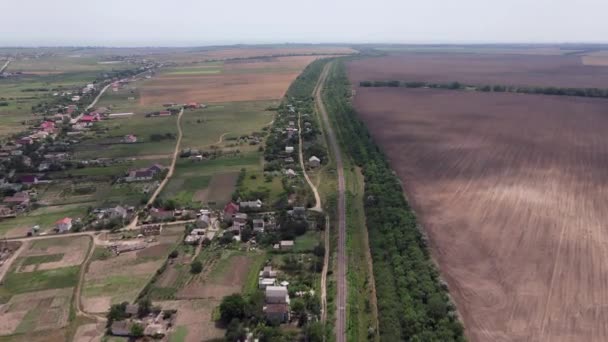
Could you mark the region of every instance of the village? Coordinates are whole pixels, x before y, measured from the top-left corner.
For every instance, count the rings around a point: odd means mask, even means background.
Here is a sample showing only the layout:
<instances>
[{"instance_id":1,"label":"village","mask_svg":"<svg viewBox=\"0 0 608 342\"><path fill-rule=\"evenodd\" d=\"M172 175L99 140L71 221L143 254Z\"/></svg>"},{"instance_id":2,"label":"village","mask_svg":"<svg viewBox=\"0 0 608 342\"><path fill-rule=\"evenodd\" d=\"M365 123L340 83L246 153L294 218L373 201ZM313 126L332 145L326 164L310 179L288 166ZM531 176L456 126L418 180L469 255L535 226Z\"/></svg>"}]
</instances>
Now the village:
<instances>
[{"instance_id":1,"label":"village","mask_svg":"<svg viewBox=\"0 0 608 342\"><path fill-rule=\"evenodd\" d=\"M142 89L155 80L160 69L166 70L170 63L149 62L129 71L107 72L104 77L72 89L52 89L46 97L48 101L33 106L34 117L23 124L24 129L0 141L0 189L2 196L0 230L7 242L0 256L0 317L11 317L24 292L38 295L37 288L20 289L21 278L39 274L50 279L41 289L66 288L60 295L69 298L66 290L72 288L76 315L94 320L78 328L74 338L79 341L82 334L127 339L143 338L167 340L183 334L216 338L236 334L251 341L270 333L288 336L307 334L310 327L321 322L321 301L325 251L323 237L328 224L306 174L322 169L327 162L327 153L311 100L254 103L259 120L245 123L236 133L230 121L221 117L232 108L248 113L249 107L210 105L192 101L168 101L144 106ZM234 299L254 304L254 316L232 315L225 307ZM0 335L20 334L26 321L0 328ZM199 139L195 128L209 126L217 139ZM54 271L75 272L69 283L54 277ZM63 310L55 325L61 328L72 323ZM73 241L79 247L61 247L63 241ZM40 292L41 299L56 295ZM41 305L39 310L52 310Z\"/></svg>"}]
</instances>

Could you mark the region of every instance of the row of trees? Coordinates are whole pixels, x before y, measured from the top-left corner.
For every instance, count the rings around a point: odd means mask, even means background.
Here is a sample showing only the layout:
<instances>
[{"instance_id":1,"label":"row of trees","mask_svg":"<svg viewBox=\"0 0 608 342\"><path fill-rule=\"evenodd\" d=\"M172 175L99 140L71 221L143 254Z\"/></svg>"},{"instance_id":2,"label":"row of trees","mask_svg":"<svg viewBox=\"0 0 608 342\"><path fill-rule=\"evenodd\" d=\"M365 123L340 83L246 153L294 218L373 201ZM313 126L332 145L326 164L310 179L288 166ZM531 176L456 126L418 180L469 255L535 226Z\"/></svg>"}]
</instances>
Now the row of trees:
<instances>
[{"instance_id":1,"label":"row of trees","mask_svg":"<svg viewBox=\"0 0 608 342\"><path fill-rule=\"evenodd\" d=\"M416 217L404 197L399 181L392 171L384 155L374 143L365 126L358 118L356 113L350 102L350 86L343 63L339 64L330 78L324 94L324 100L333 120L340 123L337 127L340 140L356 164L362 168L365 179L365 211L374 266L374 272L377 294L381 339L388 341L464 341L463 328L448 297L447 289L441 284L438 273L429 255L423 236L418 227Z\"/></svg>"},{"instance_id":2,"label":"row of trees","mask_svg":"<svg viewBox=\"0 0 608 342\"><path fill-rule=\"evenodd\" d=\"M360 81L360 87L394 87L417 88L447 89L454 90L471 90L485 92L501 92L531 94L584 97L601 98L608 98L608 89L596 88L575 88L528 86L498 85L470 85L458 82L440 83L436 83L416 81L405 81L392 80L388 81Z\"/></svg>"}]
</instances>

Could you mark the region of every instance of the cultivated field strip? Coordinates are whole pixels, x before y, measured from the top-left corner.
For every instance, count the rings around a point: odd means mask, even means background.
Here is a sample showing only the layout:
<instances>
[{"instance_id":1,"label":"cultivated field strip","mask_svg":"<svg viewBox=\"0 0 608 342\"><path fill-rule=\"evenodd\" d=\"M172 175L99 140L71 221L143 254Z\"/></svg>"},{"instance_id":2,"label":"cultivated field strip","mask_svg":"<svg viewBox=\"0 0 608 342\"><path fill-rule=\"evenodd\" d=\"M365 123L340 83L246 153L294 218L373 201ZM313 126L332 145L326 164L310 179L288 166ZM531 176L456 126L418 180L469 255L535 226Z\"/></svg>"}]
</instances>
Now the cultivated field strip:
<instances>
[{"instance_id":1,"label":"cultivated field strip","mask_svg":"<svg viewBox=\"0 0 608 342\"><path fill-rule=\"evenodd\" d=\"M354 102L372 134L391 159L392 165L404 182L407 193L429 235L433 253L456 301L470 339L474 341L606 341L608 336L608 233L605 228L608 212L608 142L604 136L608 121L606 100L508 94L478 94L436 90L370 89L359 88Z\"/></svg>"}]
</instances>

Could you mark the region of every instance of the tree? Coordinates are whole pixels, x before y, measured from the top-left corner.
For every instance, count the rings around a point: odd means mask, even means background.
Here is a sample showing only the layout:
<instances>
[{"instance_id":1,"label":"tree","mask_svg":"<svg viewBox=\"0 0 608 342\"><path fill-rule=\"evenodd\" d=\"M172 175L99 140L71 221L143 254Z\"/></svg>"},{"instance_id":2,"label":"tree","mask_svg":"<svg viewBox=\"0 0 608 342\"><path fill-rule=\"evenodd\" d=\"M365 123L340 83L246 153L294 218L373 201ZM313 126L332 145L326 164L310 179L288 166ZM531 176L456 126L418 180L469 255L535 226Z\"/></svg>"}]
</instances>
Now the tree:
<instances>
[{"instance_id":1,"label":"tree","mask_svg":"<svg viewBox=\"0 0 608 342\"><path fill-rule=\"evenodd\" d=\"M177 257L179 254L180 253L176 250L174 250L169 254L169 258L173 259L177 258Z\"/></svg>"},{"instance_id":2,"label":"tree","mask_svg":"<svg viewBox=\"0 0 608 342\"><path fill-rule=\"evenodd\" d=\"M144 328L141 324L137 323L133 323L135 324L131 325L130 330L131 335L135 337L139 337L143 336L144 332Z\"/></svg>"},{"instance_id":3,"label":"tree","mask_svg":"<svg viewBox=\"0 0 608 342\"><path fill-rule=\"evenodd\" d=\"M325 253L325 248L323 244L321 243L320 243L314 248L313 252L316 256L320 257L324 257Z\"/></svg>"},{"instance_id":4,"label":"tree","mask_svg":"<svg viewBox=\"0 0 608 342\"><path fill-rule=\"evenodd\" d=\"M243 325L240 321L240 320L235 318L229 322L225 335L226 341L233 342L243 341L246 337L246 332Z\"/></svg>"},{"instance_id":5,"label":"tree","mask_svg":"<svg viewBox=\"0 0 608 342\"><path fill-rule=\"evenodd\" d=\"M291 308L295 316L298 318L299 324L303 324L306 320L307 316L306 311L306 306L303 299L299 298L297 298L293 300L291 304Z\"/></svg>"},{"instance_id":6,"label":"tree","mask_svg":"<svg viewBox=\"0 0 608 342\"><path fill-rule=\"evenodd\" d=\"M203 268L203 266L201 262L199 261L194 261L191 265L191 267L190 272L194 274L198 274L202 272Z\"/></svg>"},{"instance_id":7,"label":"tree","mask_svg":"<svg viewBox=\"0 0 608 342\"><path fill-rule=\"evenodd\" d=\"M245 317L245 312L246 302L240 294L235 294L224 297L220 306L220 320L225 324L231 322L235 319L241 319Z\"/></svg>"},{"instance_id":8,"label":"tree","mask_svg":"<svg viewBox=\"0 0 608 342\"><path fill-rule=\"evenodd\" d=\"M110 310L107 315L108 322L108 326L110 326L114 320L115 321L121 320L127 318L126 310L127 302L124 302L120 304L115 304L111 306Z\"/></svg>"},{"instance_id":9,"label":"tree","mask_svg":"<svg viewBox=\"0 0 608 342\"><path fill-rule=\"evenodd\" d=\"M324 333L323 324L319 322L313 322L309 324L308 324L305 329L305 333L306 341L309 342L322 342L324 339Z\"/></svg>"},{"instance_id":10,"label":"tree","mask_svg":"<svg viewBox=\"0 0 608 342\"><path fill-rule=\"evenodd\" d=\"M152 306L152 305L151 301L147 298L143 299L138 302L138 317L144 317L150 314Z\"/></svg>"}]
</instances>

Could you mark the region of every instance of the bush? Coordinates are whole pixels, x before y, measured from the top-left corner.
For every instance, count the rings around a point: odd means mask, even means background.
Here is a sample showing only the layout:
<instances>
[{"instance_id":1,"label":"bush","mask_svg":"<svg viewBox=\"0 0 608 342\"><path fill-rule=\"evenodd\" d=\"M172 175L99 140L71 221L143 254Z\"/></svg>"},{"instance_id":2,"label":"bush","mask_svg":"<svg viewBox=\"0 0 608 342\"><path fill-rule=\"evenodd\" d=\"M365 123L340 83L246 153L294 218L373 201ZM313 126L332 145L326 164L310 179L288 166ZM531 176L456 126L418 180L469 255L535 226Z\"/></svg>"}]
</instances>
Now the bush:
<instances>
[{"instance_id":1,"label":"bush","mask_svg":"<svg viewBox=\"0 0 608 342\"><path fill-rule=\"evenodd\" d=\"M199 261L194 261L191 265L191 267L190 272L193 274L198 274L202 272L203 268L203 266L201 262Z\"/></svg>"}]
</instances>

